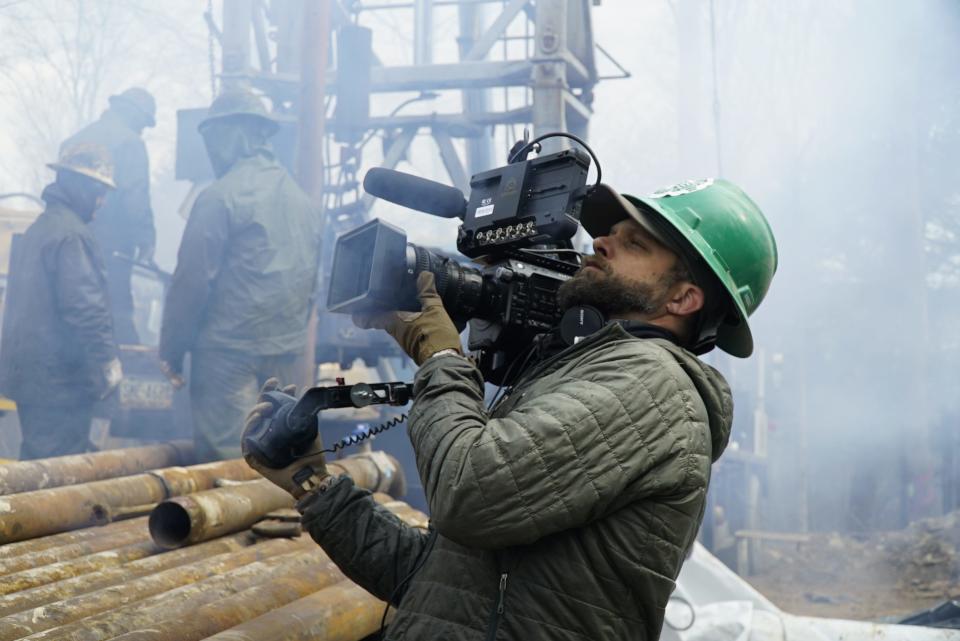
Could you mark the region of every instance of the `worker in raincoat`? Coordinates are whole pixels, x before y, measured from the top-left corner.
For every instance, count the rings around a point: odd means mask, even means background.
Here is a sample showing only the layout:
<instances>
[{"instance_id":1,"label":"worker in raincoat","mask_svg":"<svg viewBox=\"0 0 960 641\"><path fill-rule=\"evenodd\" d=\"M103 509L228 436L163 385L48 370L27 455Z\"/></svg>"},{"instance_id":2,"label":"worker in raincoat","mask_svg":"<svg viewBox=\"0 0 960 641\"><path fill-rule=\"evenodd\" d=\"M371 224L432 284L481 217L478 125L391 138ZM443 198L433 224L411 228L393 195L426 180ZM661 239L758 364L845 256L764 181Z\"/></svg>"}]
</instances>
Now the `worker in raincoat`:
<instances>
[{"instance_id":1,"label":"worker in raincoat","mask_svg":"<svg viewBox=\"0 0 960 641\"><path fill-rule=\"evenodd\" d=\"M46 209L16 242L6 295L0 351L0 391L16 402L22 436L20 459L32 459L93 451L89 436L94 404L114 390L123 377L113 330L106 275L100 250L89 226L100 204L115 185L109 151L95 144L78 144L65 149L58 161L47 165L56 171L56 180L42 191Z\"/></svg>"},{"instance_id":2,"label":"worker in raincoat","mask_svg":"<svg viewBox=\"0 0 960 641\"><path fill-rule=\"evenodd\" d=\"M98 119L63 142L61 150L80 143L94 143L105 147L110 154L114 168L114 181L118 187L107 195L91 227L104 257L116 336L120 344L135 344L140 341L134 325L134 305L131 287L132 260L152 264L155 246L155 231L150 198L149 157L141 136L144 128L156 126L156 105L154 97L143 88L133 87L109 98L109 106Z\"/></svg>"},{"instance_id":3,"label":"worker in raincoat","mask_svg":"<svg viewBox=\"0 0 960 641\"><path fill-rule=\"evenodd\" d=\"M273 375L296 380L297 361L307 346L307 326L318 274L319 216L317 209L275 158L267 141L279 128L256 95L245 91L231 91L217 97L199 126L216 179L198 197L192 209L179 248L177 265L166 297L159 349L161 367L175 385L181 385L185 354L191 353L190 392L196 453L201 461L239 457L239 437L245 414L264 380Z\"/></svg>"}]
</instances>

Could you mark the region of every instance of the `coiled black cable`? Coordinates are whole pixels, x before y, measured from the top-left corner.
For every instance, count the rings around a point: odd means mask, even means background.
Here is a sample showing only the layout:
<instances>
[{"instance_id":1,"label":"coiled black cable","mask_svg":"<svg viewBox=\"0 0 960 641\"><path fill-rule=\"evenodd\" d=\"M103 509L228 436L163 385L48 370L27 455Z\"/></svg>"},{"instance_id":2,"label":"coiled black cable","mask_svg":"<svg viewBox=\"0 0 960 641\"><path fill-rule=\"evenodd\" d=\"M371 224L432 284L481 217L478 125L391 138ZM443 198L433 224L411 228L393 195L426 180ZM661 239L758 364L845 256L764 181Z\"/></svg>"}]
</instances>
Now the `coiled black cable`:
<instances>
[{"instance_id":1,"label":"coiled black cable","mask_svg":"<svg viewBox=\"0 0 960 641\"><path fill-rule=\"evenodd\" d=\"M328 449L324 449L323 452L332 454L351 446L359 444L366 440L382 433L393 427L407 421L408 415L404 413L368 430L358 434L354 433L342 438Z\"/></svg>"}]
</instances>

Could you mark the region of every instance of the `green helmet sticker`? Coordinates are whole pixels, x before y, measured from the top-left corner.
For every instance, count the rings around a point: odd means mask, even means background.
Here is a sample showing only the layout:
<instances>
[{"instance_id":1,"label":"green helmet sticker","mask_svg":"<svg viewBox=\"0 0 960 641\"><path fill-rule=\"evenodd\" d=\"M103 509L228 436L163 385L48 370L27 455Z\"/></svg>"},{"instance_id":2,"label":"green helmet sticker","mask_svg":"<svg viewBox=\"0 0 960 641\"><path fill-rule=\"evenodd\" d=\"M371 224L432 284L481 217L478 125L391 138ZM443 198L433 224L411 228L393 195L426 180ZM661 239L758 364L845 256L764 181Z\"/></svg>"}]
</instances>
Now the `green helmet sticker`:
<instances>
[{"instance_id":1,"label":"green helmet sticker","mask_svg":"<svg viewBox=\"0 0 960 641\"><path fill-rule=\"evenodd\" d=\"M650 198L657 198L678 196L695 192L710 187L714 182L714 178L707 178L696 180L689 180L670 186L661 188L652 193Z\"/></svg>"}]
</instances>

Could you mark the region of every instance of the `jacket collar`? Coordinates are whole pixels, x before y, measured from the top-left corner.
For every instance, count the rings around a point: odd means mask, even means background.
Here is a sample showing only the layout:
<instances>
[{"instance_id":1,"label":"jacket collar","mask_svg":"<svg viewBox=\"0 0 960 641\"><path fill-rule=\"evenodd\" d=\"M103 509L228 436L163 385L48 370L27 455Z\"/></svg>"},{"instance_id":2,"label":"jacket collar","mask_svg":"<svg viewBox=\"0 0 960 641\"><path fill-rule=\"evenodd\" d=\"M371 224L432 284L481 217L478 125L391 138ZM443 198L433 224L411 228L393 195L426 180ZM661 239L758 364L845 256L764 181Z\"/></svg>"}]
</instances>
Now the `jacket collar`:
<instances>
[{"instance_id":1,"label":"jacket collar","mask_svg":"<svg viewBox=\"0 0 960 641\"><path fill-rule=\"evenodd\" d=\"M76 217L83 222L83 218L74 210L68 198L61 188L55 182L46 186L41 195L41 199L47 204L46 211L62 211L70 214Z\"/></svg>"},{"instance_id":2,"label":"jacket collar","mask_svg":"<svg viewBox=\"0 0 960 641\"><path fill-rule=\"evenodd\" d=\"M567 347L554 354L550 355L519 376L514 387L516 387L572 358L599 345L619 340L633 340L637 338L628 333L619 323L608 323L603 328L584 338L575 344ZM550 340L550 334L544 334L537 340Z\"/></svg>"}]
</instances>

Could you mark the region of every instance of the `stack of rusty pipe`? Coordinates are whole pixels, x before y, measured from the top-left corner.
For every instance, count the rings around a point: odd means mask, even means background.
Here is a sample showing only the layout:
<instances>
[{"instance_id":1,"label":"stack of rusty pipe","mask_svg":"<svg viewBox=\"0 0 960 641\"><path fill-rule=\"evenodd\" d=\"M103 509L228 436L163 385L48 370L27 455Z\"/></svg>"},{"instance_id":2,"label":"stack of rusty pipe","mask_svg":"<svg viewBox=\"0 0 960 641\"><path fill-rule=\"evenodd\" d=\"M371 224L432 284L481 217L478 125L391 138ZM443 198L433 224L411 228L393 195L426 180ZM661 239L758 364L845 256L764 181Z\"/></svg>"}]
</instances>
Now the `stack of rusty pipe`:
<instances>
[{"instance_id":1,"label":"stack of rusty pipe","mask_svg":"<svg viewBox=\"0 0 960 641\"><path fill-rule=\"evenodd\" d=\"M116 511L158 503L172 496L177 496L212 488L221 480L252 480L260 477L241 459L184 467L168 467L122 477L0 496L0 544L24 540L112 521Z\"/></svg>"},{"instance_id":2,"label":"stack of rusty pipe","mask_svg":"<svg viewBox=\"0 0 960 641\"><path fill-rule=\"evenodd\" d=\"M186 448L176 445L165 448L179 458L162 460L175 465L145 472L132 460L109 472L92 469L89 482L76 482L82 477L62 475L56 482L51 474L19 492L0 497L0 641L19 639L103 640L300 639L361 639L376 631L385 605L346 579L309 537L266 538L248 529L268 513L292 506L292 499L237 460L180 468ZM397 462L382 453L370 452L330 463L333 472L350 475L358 486L399 495L405 487ZM375 494L378 501L412 527L426 527L426 516L386 494ZM159 503L150 516L100 524L128 510ZM103 461L123 459L122 455L104 453ZM49 469L56 462L39 461Z\"/></svg>"},{"instance_id":3,"label":"stack of rusty pipe","mask_svg":"<svg viewBox=\"0 0 960 641\"><path fill-rule=\"evenodd\" d=\"M150 515L149 529L154 541L163 548L173 548L209 540L216 537L248 528L269 513L279 509L292 507L294 502L290 495L265 479L254 481L171 498L159 504ZM395 459L381 452L371 452L342 459L328 464L330 473L349 475L358 486L396 496L402 496L405 492L404 478Z\"/></svg>"},{"instance_id":4,"label":"stack of rusty pipe","mask_svg":"<svg viewBox=\"0 0 960 641\"><path fill-rule=\"evenodd\" d=\"M113 478L164 467L188 465L194 461L193 447L190 441L175 441L147 446L18 462L0 465L0 496L11 494Z\"/></svg>"}]
</instances>

